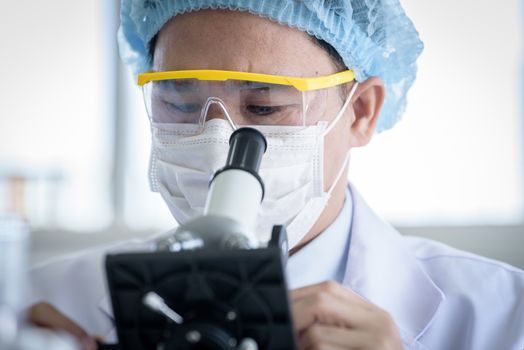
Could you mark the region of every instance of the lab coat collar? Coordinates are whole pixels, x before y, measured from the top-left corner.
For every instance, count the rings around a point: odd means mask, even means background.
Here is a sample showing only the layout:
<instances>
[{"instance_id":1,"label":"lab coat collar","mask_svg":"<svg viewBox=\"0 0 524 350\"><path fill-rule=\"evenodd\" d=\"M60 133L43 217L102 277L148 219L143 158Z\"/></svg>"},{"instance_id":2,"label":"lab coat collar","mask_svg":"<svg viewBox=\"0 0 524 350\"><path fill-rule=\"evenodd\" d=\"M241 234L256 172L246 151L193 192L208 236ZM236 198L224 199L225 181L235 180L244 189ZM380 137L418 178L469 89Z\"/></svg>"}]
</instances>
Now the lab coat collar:
<instances>
[{"instance_id":1,"label":"lab coat collar","mask_svg":"<svg viewBox=\"0 0 524 350\"><path fill-rule=\"evenodd\" d=\"M354 206L349 256L343 283L357 293L385 310L393 317L398 328L404 343L410 349L423 347L417 340L422 336L433 320L439 306L444 299L443 293L422 268L414 255L405 244L400 234L391 226L378 217L368 206L352 185L349 186L353 197Z\"/></svg>"}]
</instances>

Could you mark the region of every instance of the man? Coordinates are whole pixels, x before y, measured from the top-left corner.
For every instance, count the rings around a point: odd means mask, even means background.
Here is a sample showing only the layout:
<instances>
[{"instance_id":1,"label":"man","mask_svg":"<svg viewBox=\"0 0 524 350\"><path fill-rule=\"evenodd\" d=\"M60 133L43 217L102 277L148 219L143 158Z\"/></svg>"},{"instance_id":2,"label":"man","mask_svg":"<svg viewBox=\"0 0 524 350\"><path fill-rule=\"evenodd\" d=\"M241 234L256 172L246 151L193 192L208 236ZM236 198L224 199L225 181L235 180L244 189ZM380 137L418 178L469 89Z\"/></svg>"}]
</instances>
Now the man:
<instances>
[{"instance_id":1,"label":"man","mask_svg":"<svg viewBox=\"0 0 524 350\"><path fill-rule=\"evenodd\" d=\"M350 149L365 146L376 132L393 127L404 109L406 94L415 77L415 62L423 47L414 28L397 1L217 0L186 1L168 0L122 0L120 39L121 56L139 76L152 126L153 139L150 175L153 189L160 192L177 221L183 223L201 213L210 174L224 164L227 139L236 125L251 125L262 131L268 139L268 149L260 170L267 189L255 233L261 241L267 240L268 226L286 223L291 249L287 268L295 329L301 349L518 349L524 348L524 273L516 268L421 239L403 237L376 216L346 179ZM103 256L108 252L146 249L148 242L134 241L56 261L34 271L35 301L43 301L30 309L30 319L41 326L66 330L80 338L86 348L94 347L92 335L115 337L102 266Z\"/></svg>"}]
</instances>

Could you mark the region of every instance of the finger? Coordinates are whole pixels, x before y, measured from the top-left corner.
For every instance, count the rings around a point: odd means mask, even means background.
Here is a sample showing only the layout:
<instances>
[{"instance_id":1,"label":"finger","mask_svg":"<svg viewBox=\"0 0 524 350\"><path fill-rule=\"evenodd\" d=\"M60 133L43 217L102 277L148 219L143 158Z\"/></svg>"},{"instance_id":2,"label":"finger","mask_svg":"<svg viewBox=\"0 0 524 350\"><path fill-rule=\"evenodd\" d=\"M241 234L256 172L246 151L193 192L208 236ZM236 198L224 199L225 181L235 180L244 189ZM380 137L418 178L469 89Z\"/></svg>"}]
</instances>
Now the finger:
<instances>
[{"instance_id":1,"label":"finger","mask_svg":"<svg viewBox=\"0 0 524 350\"><path fill-rule=\"evenodd\" d=\"M306 332L301 336L299 338L299 347L301 350L310 349L347 349L356 348L361 345L360 339L357 338L355 331L346 329L329 326L325 326L320 324L315 324L308 328Z\"/></svg>"},{"instance_id":2,"label":"finger","mask_svg":"<svg viewBox=\"0 0 524 350\"><path fill-rule=\"evenodd\" d=\"M302 350L345 350L348 348L342 347L335 347L331 345L326 344L322 344L324 345L321 345L313 347L307 347L307 348L299 346L299 349Z\"/></svg>"},{"instance_id":3,"label":"finger","mask_svg":"<svg viewBox=\"0 0 524 350\"><path fill-rule=\"evenodd\" d=\"M79 340L84 341L84 338L89 338L87 333L78 325L73 321L64 315L58 310L50 304L42 302L34 305L28 310L28 317L29 321L38 326L55 330L62 330L74 336Z\"/></svg>"},{"instance_id":4,"label":"finger","mask_svg":"<svg viewBox=\"0 0 524 350\"><path fill-rule=\"evenodd\" d=\"M325 281L319 283L298 288L291 290L291 296L292 300L298 300L304 298L321 291L329 291L336 295L339 294L338 287L338 283L331 281Z\"/></svg>"},{"instance_id":5,"label":"finger","mask_svg":"<svg viewBox=\"0 0 524 350\"><path fill-rule=\"evenodd\" d=\"M369 311L357 304L349 302L324 291L314 294L300 299L292 303L291 307L292 311L295 329L299 334L315 323L339 327L351 328L355 328L362 324L366 324L366 319L369 318Z\"/></svg>"},{"instance_id":6,"label":"finger","mask_svg":"<svg viewBox=\"0 0 524 350\"><path fill-rule=\"evenodd\" d=\"M88 336L81 339L80 338L80 343L81 345L83 350L96 350L98 349L98 345L96 339L93 337Z\"/></svg>"},{"instance_id":7,"label":"finger","mask_svg":"<svg viewBox=\"0 0 524 350\"><path fill-rule=\"evenodd\" d=\"M358 304L365 305L369 304L369 302L356 293L350 289L343 286L336 282L332 281L325 281L320 283L296 289L291 291L291 300L296 301L321 292L326 292L339 297L340 298L351 301Z\"/></svg>"},{"instance_id":8,"label":"finger","mask_svg":"<svg viewBox=\"0 0 524 350\"><path fill-rule=\"evenodd\" d=\"M103 343L105 342L105 337L97 335L95 336L93 336L93 338L96 342Z\"/></svg>"}]
</instances>

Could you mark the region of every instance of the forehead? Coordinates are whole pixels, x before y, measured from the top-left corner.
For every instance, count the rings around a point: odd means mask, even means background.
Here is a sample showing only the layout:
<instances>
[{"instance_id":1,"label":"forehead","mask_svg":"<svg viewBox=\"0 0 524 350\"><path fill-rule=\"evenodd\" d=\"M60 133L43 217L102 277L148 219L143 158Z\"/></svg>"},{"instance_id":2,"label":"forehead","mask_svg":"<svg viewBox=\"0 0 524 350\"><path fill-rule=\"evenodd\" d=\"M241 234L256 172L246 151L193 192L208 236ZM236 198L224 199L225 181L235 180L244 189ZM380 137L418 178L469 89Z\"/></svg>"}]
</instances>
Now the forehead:
<instances>
[{"instance_id":1,"label":"forehead","mask_svg":"<svg viewBox=\"0 0 524 350\"><path fill-rule=\"evenodd\" d=\"M270 74L298 76L314 76L332 74L335 70L332 61L327 52L318 46L308 34L295 29L246 12L219 10L203 10L179 15L168 21L158 34L154 55L153 68L159 71L189 69L213 69L246 71Z\"/></svg>"}]
</instances>

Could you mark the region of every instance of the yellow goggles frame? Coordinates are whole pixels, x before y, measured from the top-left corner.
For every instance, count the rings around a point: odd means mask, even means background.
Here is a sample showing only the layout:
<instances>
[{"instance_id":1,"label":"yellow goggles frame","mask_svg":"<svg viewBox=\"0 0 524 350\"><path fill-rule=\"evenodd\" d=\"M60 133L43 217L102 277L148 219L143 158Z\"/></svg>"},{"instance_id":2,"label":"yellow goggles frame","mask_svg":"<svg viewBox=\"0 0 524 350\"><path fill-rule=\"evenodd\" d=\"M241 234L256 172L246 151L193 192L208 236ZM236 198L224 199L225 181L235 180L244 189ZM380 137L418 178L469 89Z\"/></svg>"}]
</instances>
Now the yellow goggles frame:
<instances>
[{"instance_id":1,"label":"yellow goggles frame","mask_svg":"<svg viewBox=\"0 0 524 350\"><path fill-rule=\"evenodd\" d=\"M152 81L156 81L174 79L193 79L213 81L238 80L244 80L256 82L276 84L292 86L301 91L309 91L332 87L356 80L353 70L348 70L340 72L327 76L307 78L271 75L247 72L216 70L182 70L180 71L150 72L139 74L137 85L142 86Z\"/></svg>"}]
</instances>

